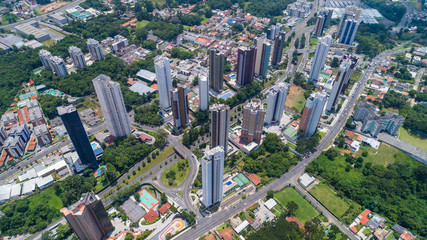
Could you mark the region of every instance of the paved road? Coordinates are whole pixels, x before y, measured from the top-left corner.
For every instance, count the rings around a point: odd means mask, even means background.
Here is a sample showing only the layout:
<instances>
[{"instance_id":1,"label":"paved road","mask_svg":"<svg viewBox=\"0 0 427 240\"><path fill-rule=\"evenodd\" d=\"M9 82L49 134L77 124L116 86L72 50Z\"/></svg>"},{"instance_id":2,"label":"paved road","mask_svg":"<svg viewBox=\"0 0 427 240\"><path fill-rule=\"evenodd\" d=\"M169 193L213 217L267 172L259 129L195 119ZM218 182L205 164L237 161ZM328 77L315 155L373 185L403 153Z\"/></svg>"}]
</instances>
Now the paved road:
<instances>
[{"instance_id":1,"label":"paved road","mask_svg":"<svg viewBox=\"0 0 427 240\"><path fill-rule=\"evenodd\" d=\"M404 15L399 23L397 27L393 27L392 31L396 33L400 31L402 28L406 27L409 22L411 21L411 17L410 16L414 10L406 1L402 0L403 1L399 1L406 7L406 11Z\"/></svg>"},{"instance_id":2,"label":"paved road","mask_svg":"<svg viewBox=\"0 0 427 240\"><path fill-rule=\"evenodd\" d=\"M38 160L51 153L56 151L65 146L71 143L71 139L67 139L66 141L54 143L53 145L46 148L32 156L22 161L17 164L12 168L0 174L0 182L8 178L16 173L26 166ZM89 134L96 132L106 127L105 123L90 129L88 131Z\"/></svg>"},{"instance_id":3,"label":"paved road","mask_svg":"<svg viewBox=\"0 0 427 240\"><path fill-rule=\"evenodd\" d=\"M2 26L0 26L0 28L6 29L9 30L14 28L19 25L35 20L38 21L40 21L48 17L48 15L50 15L58 12L63 11L67 9L78 5L84 1L86 0L76 0L56 10L39 16L25 20L18 22Z\"/></svg>"},{"instance_id":4,"label":"paved road","mask_svg":"<svg viewBox=\"0 0 427 240\"><path fill-rule=\"evenodd\" d=\"M418 91L418 86L420 82L421 78L422 77L425 70L425 68L421 68L421 70L420 68L415 78L415 83L413 87L414 90Z\"/></svg>"}]
</instances>

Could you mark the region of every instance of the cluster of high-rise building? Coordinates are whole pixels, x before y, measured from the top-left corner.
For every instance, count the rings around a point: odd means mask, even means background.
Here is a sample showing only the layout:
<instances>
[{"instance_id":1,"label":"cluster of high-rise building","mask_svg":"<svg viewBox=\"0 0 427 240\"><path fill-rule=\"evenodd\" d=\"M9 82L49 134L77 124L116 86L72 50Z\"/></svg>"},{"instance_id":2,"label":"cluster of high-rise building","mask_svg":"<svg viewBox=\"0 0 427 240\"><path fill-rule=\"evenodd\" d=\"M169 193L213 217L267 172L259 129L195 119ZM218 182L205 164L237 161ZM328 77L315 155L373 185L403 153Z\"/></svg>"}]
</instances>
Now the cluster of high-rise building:
<instances>
[{"instance_id":1,"label":"cluster of high-rise building","mask_svg":"<svg viewBox=\"0 0 427 240\"><path fill-rule=\"evenodd\" d=\"M379 133L384 131L394 136L402 125L404 120L403 116L389 112L388 112L383 116L378 115L375 111L376 107L366 102L361 102L356 106L355 111L352 118L356 121L362 121L363 124L361 130L363 132L370 133L372 137L376 137Z\"/></svg>"},{"instance_id":2,"label":"cluster of high-rise building","mask_svg":"<svg viewBox=\"0 0 427 240\"><path fill-rule=\"evenodd\" d=\"M352 45L359 27L360 21L360 17L362 10L361 8L357 8L356 6L352 6L346 8L342 16L338 27L338 31L336 36L338 40L338 43L348 45Z\"/></svg>"},{"instance_id":3,"label":"cluster of high-rise building","mask_svg":"<svg viewBox=\"0 0 427 240\"><path fill-rule=\"evenodd\" d=\"M278 35L282 30L282 25L279 23L278 23L275 25L270 26L268 30L267 31L267 39L271 40L275 40Z\"/></svg>"},{"instance_id":4,"label":"cluster of high-rise building","mask_svg":"<svg viewBox=\"0 0 427 240\"><path fill-rule=\"evenodd\" d=\"M129 136L131 132L131 128L119 83L112 81L111 78L102 74L92 80L102 111L104 115L106 124L111 136L118 137ZM88 165L92 168L96 168L98 165L96 158L84 127L76 108L71 105L67 106L61 106L57 108L58 113L72 142L81 162L84 164Z\"/></svg>"},{"instance_id":5,"label":"cluster of high-rise building","mask_svg":"<svg viewBox=\"0 0 427 240\"><path fill-rule=\"evenodd\" d=\"M55 75L60 76L64 76L68 74L68 69L67 71L66 66L64 61L61 57L57 56L52 56L52 54L48 51L43 49L39 51L39 56L43 66L51 68Z\"/></svg>"},{"instance_id":6,"label":"cluster of high-rise building","mask_svg":"<svg viewBox=\"0 0 427 240\"><path fill-rule=\"evenodd\" d=\"M48 51L43 49L39 51L39 57L44 67L50 67L56 76L63 76L68 75L68 71L65 64L64 59L58 56L54 56ZM68 51L74 65L75 69L80 69L86 66L86 62L83 53L81 49L75 46L70 46ZM87 43L89 51L91 54L91 58L93 61L104 60L104 55L98 41L92 39L88 39Z\"/></svg>"},{"instance_id":7,"label":"cluster of high-rise building","mask_svg":"<svg viewBox=\"0 0 427 240\"><path fill-rule=\"evenodd\" d=\"M319 37L323 36L323 31L329 27L331 20L333 12L333 10L325 10L321 12L320 12L317 19L315 28L313 34L313 36Z\"/></svg>"},{"instance_id":8,"label":"cluster of high-rise building","mask_svg":"<svg viewBox=\"0 0 427 240\"><path fill-rule=\"evenodd\" d=\"M294 17L301 18L305 18L309 13L311 9L311 3L303 0L299 0L293 3L289 4L288 3L287 9L288 15Z\"/></svg>"},{"instance_id":9,"label":"cluster of high-rise building","mask_svg":"<svg viewBox=\"0 0 427 240\"><path fill-rule=\"evenodd\" d=\"M333 86L326 107L326 111L329 112L336 110L336 103L337 105L339 99L339 95L345 91L350 80L352 74L354 70L358 63L358 58L353 56L344 56L339 67L337 74L333 83Z\"/></svg>"}]
</instances>

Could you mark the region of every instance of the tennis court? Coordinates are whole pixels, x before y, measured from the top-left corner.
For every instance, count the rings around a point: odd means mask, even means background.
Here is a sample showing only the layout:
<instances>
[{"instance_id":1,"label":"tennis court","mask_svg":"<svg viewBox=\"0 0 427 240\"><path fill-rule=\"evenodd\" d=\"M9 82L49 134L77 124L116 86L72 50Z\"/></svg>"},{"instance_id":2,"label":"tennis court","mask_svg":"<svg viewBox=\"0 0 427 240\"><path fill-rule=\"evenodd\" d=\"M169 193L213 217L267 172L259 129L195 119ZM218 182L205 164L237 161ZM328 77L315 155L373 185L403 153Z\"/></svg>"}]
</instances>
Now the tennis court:
<instances>
[{"instance_id":1,"label":"tennis court","mask_svg":"<svg viewBox=\"0 0 427 240\"><path fill-rule=\"evenodd\" d=\"M37 95L37 92L35 91L31 91L33 92L30 92L23 94L19 96L20 100L28 99L29 98L35 95Z\"/></svg>"},{"instance_id":2,"label":"tennis court","mask_svg":"<svg viewBox=\"0 0 427 240\"><path fill-rule=\"evenodd\" d=\"M239 173L238 175L232 178L234 182L235 181L239 186L240 187L241 187L245 185L251 181L244 175L245 174Z\"/></svg>"},{"instance_id":3,"label":"tennis court","mask_svg":"<svg viewBox=\"0 0 427 240\"><path fill-rule=\"evenodd\" d=\"M298 137L297 131L296 129L292 127L288 127L284 132L284 134L285 134L293 139L296 139L297 135Z\"/></svg>"},{"instance_id":4,"label":"tennis court","mask_svg":"<svg viewBox=\"0 0 427 240\"><path fill-rule=\"evenodd\" d=\"M129 199L123 203L121 207L125 212L128 217L134 222L138 222L146 213L144 210L133 201L130 199Z\"/></svg>"},{"instance_id":5,"label":"tennis court","mask_svg":"<svg viewBox=\"0 0 427 240\"><path fill-rule=\"evenodd\" d=\"M159 204L159 200L158 200L150 193L144 188L139 193L140 197L140 201L144 206L146 209L150 210Z\"/></svg>"}]
</instances>

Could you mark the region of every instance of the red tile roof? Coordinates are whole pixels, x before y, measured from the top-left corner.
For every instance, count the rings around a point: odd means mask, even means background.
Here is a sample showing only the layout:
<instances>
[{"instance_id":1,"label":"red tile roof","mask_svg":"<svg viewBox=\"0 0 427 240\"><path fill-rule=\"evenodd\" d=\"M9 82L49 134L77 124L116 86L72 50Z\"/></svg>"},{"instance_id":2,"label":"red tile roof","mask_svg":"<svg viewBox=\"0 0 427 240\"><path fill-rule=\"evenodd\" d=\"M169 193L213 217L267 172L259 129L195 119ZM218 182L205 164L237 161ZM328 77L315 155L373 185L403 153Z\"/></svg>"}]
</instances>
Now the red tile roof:
<instances>
[{"instance_id":1,"label":"red tile roof","mask_svg":"<svg viewBox=\"0 0 427 240\"><path fill-rule=\"evenodd\" d=\"M350 229L355 233L359 232L358 231L353 225Z\"/></svg>"},{"instance_id":2,"label":"red tile roof","mask_svg":"<svg viewBox=\"0 0 427 240\"><path fill-rule=\"evenodd\" d=\"M410 233L406 232L404 232L400 237L401 239L406 240L413 240L414 238Z\"/></svg>"},{"instance_id":3,"label":"red tile roof","mask_svg":"<svg viewBox=\"0 0 427 240\"><path fill-rule=\"evenodd\" d=\"M141 133L139 137L141 140L145 142L146 141L151 141L152 139L152 137L147 135L148 134L142 133Z\"/></svg>"},{"instance_id":4,"label":"red tile roof","mask_svg":"<svg viewBox=\"0 0 427 240\"><path fill-rule=\"evenodd\" d=\"M290 217L286 217L286 220L289 222L293 222L297 223L298 227L302 229L304 229L304 225L294 216L288 216Z\"/></svg>"},{"instance_id":5,"label":"red tile roof","mask_svg":"<svg viewBox=\"0 0 427 240\"><path fill-rule=\"evenodd\" d=\"M212 233L210 234L203 239L207 240L216 240L216 239Z\"/></svg>"},{"instance_id":6,"label":"red tile roof","mask_svg":"<svg viewBox=\"0 0 427 240\"><path fill-rule=\"evenodd\" d=\"M372 212L370 210L366 209L358 216L368 217L368 215Z\"/></svg>"},{"instance_id":7,"label":"red tile roof","mask_svg":"<svg viewBox=\"0 0 427 240\"><path fill-rule=\"evenodd\" d=\"M352 131L347 131L345 135L345 137L349 138L350 139L354 139L355 135L356 134Z\"/></svg>"},{"instance_id":8,"label":"red tile roof","mask_svg":"<svg viewBox=\"0 0 427 240\"><path fill-rule=\"evenodd\" d=\"M3 151L3 152L0 159L0 168L6 161L7 155L8 155L7 151Z\"/></svg>"},{"instance_id":9,"label":"red tile roof","mask_svg":"<svg viewBox=\"0 0 427 240\"><path fill-rule=\"evenodd\" d=\"M363 216L359 216L359 219L362 225L364 225L370 220L368 218Z\"/></svg>"},{"instance_id":10,"label":"red tile roof","mask_svg":"<svg viewBox=\"0 0 427 240\"><path fill-rule=\"evenodd\" d=\"M27 106L23 107L24 114L27 122L30 122L29 116L29 112L27 107L25 107Z\"/></svg>"},{"instance_id":11,"label":"red tile roof","mask_svg":"<svg viewBox=\"0 0 427 240\"><path fill-rule=\"evenodd\" d=\"M136 83L132 80L128 80L127 83L127 84L132 85Z\"/></svg>"},{"instance_id":12,"label":"red tile roof","mask_svg":"<svg viewBox=\"0 0 427 240\"><path fill-rule=\"evenodd\" d=\"M167 211L170 209L171 205L168 203L166 203L162 205L158 210L160 213L164 215L166 211Z\"/></svg>"},{"instance_id":13,"label":"red tile roof","mask_svg":"<svg viewBox=\"0 0 427 240\"><path fill-rule=\"evenodd\" d=\"M144 220L145 218L148 222L153 223L155 219L159 217L159 214L152 209L145 215L144 216Z\"/></svg>"},{"instance_id":14,"label":"red tile roof","mask_svg":"<svg viewBox=\"0 0 427 240\"><path fill-rule=\"evenodd\" d=\"M260 179L256 174L252 173L253 174L246 173L245 174L249 179L252 182L257 186L257 185L261 184L261 180Z\"/></svg>"},{"instance_id":15,"label":"red tile roof","mask_svg":"<svg viewBox=\"0 0 427 240\"><path fill-rule=\"evenodd\" d=\"M220 235L221 239L226 240L233 240L234 231L229 227L228 227L219 234Z\"/></svg>"},{"instance_id":16,"label":"red tile roof","mask_svg":"<svg viewBox=\"0 0 427 240\"><path fill-rule=\"evenodd\" d=\"M370 100L375 101L375 97L371 96L366 97L369 99L367 100Z\"/></svg>"}]
</instances>

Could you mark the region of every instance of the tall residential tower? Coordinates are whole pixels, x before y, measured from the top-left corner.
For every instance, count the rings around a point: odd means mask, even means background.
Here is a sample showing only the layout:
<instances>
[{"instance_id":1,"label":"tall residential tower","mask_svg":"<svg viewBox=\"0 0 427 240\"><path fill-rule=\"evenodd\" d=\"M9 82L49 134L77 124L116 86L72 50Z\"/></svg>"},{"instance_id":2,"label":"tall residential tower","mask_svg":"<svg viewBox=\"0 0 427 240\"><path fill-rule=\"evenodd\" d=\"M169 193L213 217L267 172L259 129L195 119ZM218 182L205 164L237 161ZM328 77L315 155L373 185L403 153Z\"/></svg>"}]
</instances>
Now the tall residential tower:
<instances>
[{"instance_id":1,"label":"tall residential tower","mask_svg":"<svg viewBox=\"0 0 427 240\"><path fill-rule=\"evenodd\" d=\"M280 122L285 107L285 103L288 91L289 84L285 83L278 83L271 88L267 94L267 110L265 119L265 123L269 124L273 122Z\"/></svg>"},{"instance_id":2,"label":"tall residential tower","mask_svg":"<svg viewBox=\"0 0 427 240\"><path fill-rule=\"evenodd\" d=\"M100 45L98 41L94 39L88 39L87 42L88 49L91 55L91 59L94 61L97 61L104 60L104 58L105 58Z\"/></svg>"},{"instance_id":3,"label":"tall residential tower","mask_svg":"<svg viewBox=\"0 0 427 240\"><path fill-rule=\"evenodd\" d=\"M111 80L111 78L103 74L102 74L92 80L92 81L104 115L107 125L109 131L112 136L117 137L128 136L131 132L131 128L129 120L123 98L121 89L120 84Z\"/></svg>"},{"instance_id":4,"label":"tall residential tower","mask_svg":"<svg viewBox=\"0 0 427 240\"><path fill-rule=\"evenodd\" d=\"M252 142L260 143L261 139L264 121L265 116L267 111L263 108L262 102L258 99L253 99L245 105L243 109L243 117L241 133L240 139L243 143L248 144Z\"/></svg>"},{"instance_id":5,"label":"tall residential tower","mask_svg":"<svg viewBox=\"0 0 427 240\"><path fill-rule=\"evenodd\" d=\"M269 60L271 49L271 44L264 38L255 38L255 43L257 50L255 65L254 73L262 77L265 77L267 73L268 69Z\"/></svg>"},{"instance_id":6,"label":"tall residential tower","mask_svg":"<svg viewBox=\"0 0 427 240\"><path fill-rule=\"evenodd\" d=\"M224 55L223 53L219 51L214 49L210 49L209 52L209 85L211 89L218 93L218 92L222 91L223 86L224 64Z\"/></svg>"},{"instance_id":7,"label":"tall residential tower","mask_svg":"<svg viewBox=\"0 0 427 240\"><path fill-rule=\"evenodd\" d=\"M315 132L317 128L319 121L323 111L323 108L326 102L326 93L320 91L311 94L307 100L305 106L301 119L299 128L300 132L300 136L304 138L308 138L312 136Z\"/></svg>"},{"instance_id":8,"label":"tall residential tower","mask_svg":"<svg viewBox=\"0 0 427 240\"><path fill-rule=\"evenodd\" d=\"M320 72L323 68L327 57L330 46L332 40L330 36L325 36L327 37L320 38L318 43L316 47L315 55L313 61L310 72L309 79L317 81L319 77L320 73Z\"/></svg>"},{"instance_id":9,"label":"tall residential tower","mask_svg":"<svg viewBox=\"0 0 427 240\"><path fill-rule=\"evenodd\" d=\"M178 87L171 90L171 95L172 109L174 126L177 128L185 128L187 125L189 121L188 106L188 96L187 98L188 92L187 87L179 85L178 86Z\"/></svg>"},{"instance_id":10,"label":"tall residential tower","mask_svg":"<svg viewBox=\"0 0 427 240\"><path fill-rule=\"evenodd\" d=\"M203 111L207 110L209 106L209 81L207 76L201 75L200 74L198 82L199 92L199 109Z\"/></svg>"},{"instance_id":11,"label":"tall residential tower","mask_svg":"<svg viewBox=\"0 0 427 240\"><path fill-rule=\"evenodd\" d=\"M257 49L253 46L249 48L243 47L242 47L238 49L238 53L237 74L237 81L236 81L239 87L243 87L248 84L252 83L254 76L255 62Z\"/></svg>"},{"instance_id":12,"label":"tall residential tower","mask_svg":"<svg viewBox=\"0 0 427 240\"><path fill-rule=\"evenodd\" d=\"M170 109L171 105L171 99L170 92L172 89L172 79L170 65L170 59L162 55L162 56L157 57L154 62L155 64L156 79L158 84L159 94L160 105L164 111Z\"/></svg>"},{"instance_id":13,"label":"tall residential tower","mask_svg":"<svg viewBox=\"0 0 427 240\"><path fill-rule=\"evenodd\" d=\"M274 45L272 61L271 62L272 66L274 66L278 65L281 61L283 53L285 38L285 34L284 32L280 32L276 38L275 41Z\"/></svg>"},{"instance_id":14,"label":"tall residential tower","mask_svg":"<svg viewBox=\"0 0 427 240\"><path fill-rule=\"evenodd\" d=\"M227 154L228 144L228 137L229 129L230 121L229 123L230 117L230 107L222 104L215 104L210 107L210 147L213 148L218 146L222 146L224 150L225 154Z\"/></svg>"},{"instance_id":15,"label":"tall residential tower","mask_svg":"<svg viewBox=\"0 0 427 240\"><path fill-rule=\"evenodd\" d=\"M225 154L224 150L221 146L217 146L217 147L210 149L205 152L205 156L201 159L202 171L202 181L203 197L202 202L205 207L208 207L216 203L221 201L223 198L223 184L224 166Z\"/></svg>"},{"instance_id":16,"label":"tall residential tower","mask_svg":"<svg viewBox=\"0 0 427 240\"><path fill-rule=\"evenodd\" d=\"M80 69L87 65L86 64L86 63L83 52L82 51L80 48L74 46L70 46L69 49L69 53L72 60L75 68L78 69Z\"/></svg>"}]
</instances>

